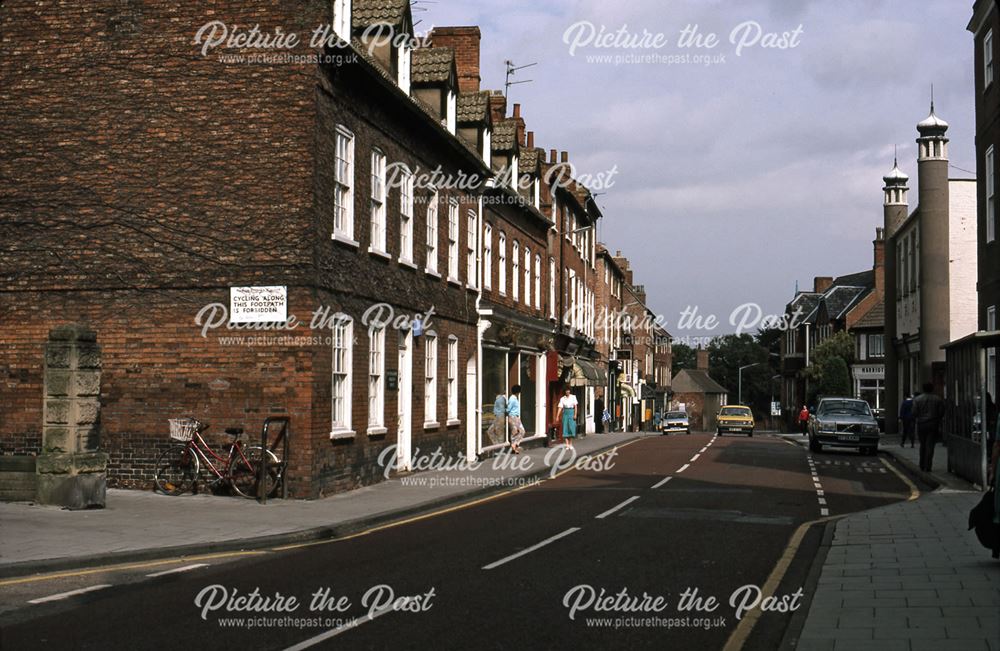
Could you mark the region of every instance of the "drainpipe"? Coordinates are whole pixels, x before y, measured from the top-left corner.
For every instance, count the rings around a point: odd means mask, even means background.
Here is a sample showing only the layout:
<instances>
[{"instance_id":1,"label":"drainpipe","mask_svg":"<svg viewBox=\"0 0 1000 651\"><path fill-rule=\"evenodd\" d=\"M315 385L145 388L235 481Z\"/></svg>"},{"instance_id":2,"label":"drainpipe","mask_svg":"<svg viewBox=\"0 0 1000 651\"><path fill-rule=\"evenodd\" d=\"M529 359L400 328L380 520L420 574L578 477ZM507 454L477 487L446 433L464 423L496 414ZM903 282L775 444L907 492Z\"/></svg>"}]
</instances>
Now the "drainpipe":
<instances>
[{"instance_id":1,"label":"drainpipe","mask_svg":"<svg viewBox=\"0 0 1000 651\"><path fill-rule=\"evenodd\" d=\"M483 199L481 193L478 198L477 225L476 267L477 289L475 307L477 316L476 327L477 346L476 351L476 387L475 420L473 436L467 440L467 458L471 459L478 457L478 442L482 432L483 376L483 323L489 323L482 319L484 315L481 306L483 294L483 266L482 262L483 242Z\"/></svg>"}]
</instances>

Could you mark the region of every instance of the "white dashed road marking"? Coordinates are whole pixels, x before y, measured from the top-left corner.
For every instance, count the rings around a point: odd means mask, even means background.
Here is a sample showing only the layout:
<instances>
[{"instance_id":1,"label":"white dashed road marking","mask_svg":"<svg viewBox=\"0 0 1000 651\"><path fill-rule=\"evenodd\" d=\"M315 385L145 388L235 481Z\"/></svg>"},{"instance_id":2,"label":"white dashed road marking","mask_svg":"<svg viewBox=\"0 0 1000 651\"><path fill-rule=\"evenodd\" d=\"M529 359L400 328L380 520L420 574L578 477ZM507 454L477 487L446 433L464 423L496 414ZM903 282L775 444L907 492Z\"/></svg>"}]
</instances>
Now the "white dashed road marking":
<instances>
[{"instance_id":1,"label":"white dashed road marking","mask_svg":"<svg viewBox=\"0 0 1000 651\"><path fill-rule=\"evenodd\" d=\"M56 594L27 601L31 604L37 604L61 600L82 594L91 592L106 588L111 587L111 584L101 584L70 591Z\"/></svg>"}]
</instances>

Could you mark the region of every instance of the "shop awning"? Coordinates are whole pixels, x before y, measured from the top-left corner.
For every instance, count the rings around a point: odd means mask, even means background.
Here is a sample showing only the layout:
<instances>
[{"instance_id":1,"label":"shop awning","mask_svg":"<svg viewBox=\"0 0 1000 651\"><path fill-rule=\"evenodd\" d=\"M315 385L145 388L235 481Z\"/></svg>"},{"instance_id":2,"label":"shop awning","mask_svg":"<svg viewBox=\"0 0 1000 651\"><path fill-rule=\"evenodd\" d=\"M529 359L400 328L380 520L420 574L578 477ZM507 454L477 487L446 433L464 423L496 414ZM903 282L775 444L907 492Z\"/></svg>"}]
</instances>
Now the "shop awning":
<instances>
[{"instance_id":1,"label":"shop awning","mask_svg":"<svg viewBox=\"0 0 1000 651\"><path fill-rule=\"evenodd\" d=\"M570 386L602 386L598 369L592 361L576 358L569 381Z\"/></svg>"}]
</instances>

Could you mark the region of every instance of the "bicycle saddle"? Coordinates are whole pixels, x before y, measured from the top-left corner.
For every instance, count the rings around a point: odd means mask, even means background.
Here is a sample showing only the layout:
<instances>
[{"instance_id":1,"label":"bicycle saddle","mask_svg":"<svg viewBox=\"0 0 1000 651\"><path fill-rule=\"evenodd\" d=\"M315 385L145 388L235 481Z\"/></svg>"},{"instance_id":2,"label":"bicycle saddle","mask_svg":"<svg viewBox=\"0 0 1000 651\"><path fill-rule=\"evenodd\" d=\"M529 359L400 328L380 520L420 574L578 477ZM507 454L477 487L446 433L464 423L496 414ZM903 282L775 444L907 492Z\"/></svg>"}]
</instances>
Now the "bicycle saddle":
<instances>
[{"instance_id":1,"label":"bicycle saddle","mask_svg":"<svg viewBox=\"0 0 1000 651\"><path fill-rule=\"evenodd\" d=\"M231 428L226 428L224 433L234 436L238 436L244 433L244 429L240 427L235 427Z\"/></svg>"}]
</instances>

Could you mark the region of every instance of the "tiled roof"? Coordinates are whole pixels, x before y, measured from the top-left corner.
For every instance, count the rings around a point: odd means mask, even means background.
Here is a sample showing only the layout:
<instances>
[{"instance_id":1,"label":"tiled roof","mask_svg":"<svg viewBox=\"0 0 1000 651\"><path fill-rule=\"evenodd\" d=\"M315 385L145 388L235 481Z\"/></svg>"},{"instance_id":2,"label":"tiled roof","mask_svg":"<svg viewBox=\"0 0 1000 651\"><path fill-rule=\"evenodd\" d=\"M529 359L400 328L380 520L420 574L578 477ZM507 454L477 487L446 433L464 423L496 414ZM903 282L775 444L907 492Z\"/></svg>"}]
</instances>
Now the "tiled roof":
<instances>
[{"instance_id":1,"label":"tiled roof","mask_svg":"<svg viewBox=\"0 0 1000 651\"><path fill-rule=\"evenodd\" d=\"M883 328L885 325L884 301L877 301L872 306L853 326L855 328Z\"/></svg>"},{"instance_id":2,"label":"tiled roof","mask_svg":"<svg viewBox=\"0 0 1000 651\"><path fill-rule=\"evenodd\" d=\"M411 62L411 78L413 83L435 83L446 82L450 79L454 66L454 50L449 47L431 47L427 48L419 48L413 51Z\"/></svg>"},{"instance_id":3,"label":"tiled roof","mask_svg":"<svg viewBox=\"0 0 1000 651\"><path fill-rule=\"evenodd\" d=\"M517 121L510 119L506 119L495 123L491 139L492 150L496 152L506 152L515 149L517 138Z\"/></svg>"},{"instance_id":4,"label":"tiled roof","mask_svg":"<svg viewBox=\"0 0 1000 651\"><path fill-rule=\"evenodd\" d=\"M699 369L683 369L676 374L671 383L671 389L676 393L692 393L725 394L729 391L710 377L707 371Z\"/></svg>"},{"instance_id":5,"label":"tiled roof","mask_svg":"<svg viewBox=\"0 0 1000 651\"><path fill-rule=\"evenodd\" d=\"M848 308L855 303L857 299L867 293L866 289L862 287L855 287L843 286L841 287L833 287L824 295L823 300L826 306L827 313L831 319L839 319Z\"/></svg>"},{"instance_id":6,"label":"tiled roof","mask_svg":"<svg viewBox=\"0 0 1000 651\"><path fill-rule=\"evenodd\" d=\"M520 170L526 173L536 173L541 150L534 148L526 148L521 150L519 158L519 166Z\"/></svg>"},{"instance_id":7,"label":"tiled roof","mask_svg":"<svg viewBox=\"0 0 1000 651\"><path fill-rule=\"evenodd\" d=\"M489 91L480 91L478 92L469 92L460 94L457 101L457 121L460 123L485 122L489 112Z\"/></svg>"},{"instance_id":8,"label":"tiled roof","mask_svg":"<svg viewBox=\"0 0 1000 651\"><path fill-rule=\"evenodd\" d=\"M371 25L384 23L397 26L402 23L409 6L409 0L354 0L352 7L352 25L354 29L363 28Z\"/></svg>"}]
</instances>

